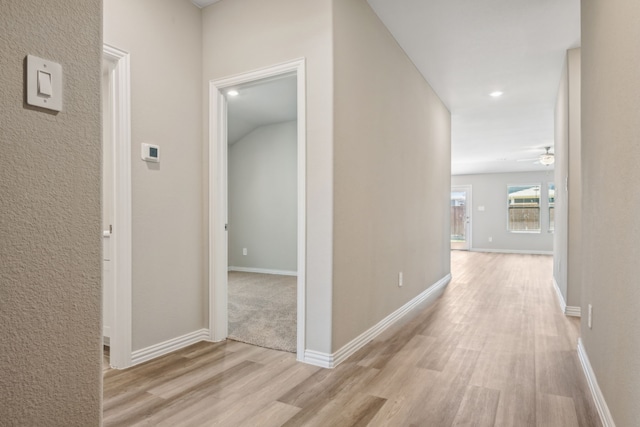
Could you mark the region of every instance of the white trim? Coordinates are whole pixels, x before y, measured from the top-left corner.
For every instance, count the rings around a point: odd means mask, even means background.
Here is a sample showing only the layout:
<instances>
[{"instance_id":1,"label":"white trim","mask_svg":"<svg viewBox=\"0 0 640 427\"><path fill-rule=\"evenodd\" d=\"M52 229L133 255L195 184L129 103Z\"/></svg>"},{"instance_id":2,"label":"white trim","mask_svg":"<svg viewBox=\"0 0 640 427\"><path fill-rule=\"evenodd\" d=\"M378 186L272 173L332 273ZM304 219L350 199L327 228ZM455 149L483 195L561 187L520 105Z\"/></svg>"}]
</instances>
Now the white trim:
<instances>
[{"instance_id":1,"label":"white trim","mask_svg":"<svg viewBox=\"0 0 640 427\"><path fill-rule=\"evenodd\" d=\"M306 107L306 63L303 57L290 65L296 71L297 79L297 106L298 130L297 161L298 165L297 188L297 201L298 205L297 230L298 241L297 248L297 267L298 271L297 278L297 360L303 359L306 342L306 230Z\"/></svg>"},{"instance_id":2,"label":"white trim","mask_svg":"<svg viewBox=\"0 0 640 427\"><path fill-rule=\"evenodd\" d=\"M209 304L209 321L210 339L215 342L225 340L228 334L227 301L227 270L228 258L227 247L228 243L226 230L227 218L226 208L227 202L226 185L227 175L226 166L227 144L223 143L227 139L226 118L226 103L222 94L212 81L210 83L209 94L210 124L209 147Z\"/></svg>"},{"instance_id":3,"label":"white trim","mask_svg":"<svg viewBox=\"0 0 640 427\"><path fill-rule=\"evenodd\" d=\"M571 306L567 306L558 284L555 277L553 277L553 282L558 298L558 300L561 310L565 315L575 317L581 317L581 307Z\"/></svg>"},{"instance_id":4,"label":"white trim","mask_svg":"<svg viewBox=\"0 0 640 427\"><path fill-rule=\"evenodd\" d=\"M308 364L325 368L331 368L335 367L334 362L334 355L326 353L319 352L312 350L305 350L304 358L303 362Z\"/></svg>"},{"instance_id":5,"label":"white trim","mask_svg":"<svg viewBox=\"0 0 640 427\"><path fill-rule=\"evenodd\" d=\"M253 273L270 274L274 275L295 276L299 275L297 271L280 270L257 268L243 267L229 266L227 271L246 272Z\"/></svg>"},{"instance_id":6,"label":"white trim","mask_svg":"<svg viewBox=\"0 0 640 427\"><path fill-rule=\"evenodd\" d=\"M556 291L558 297L558 301L562 312L565 313L566 311L566 303L558 284L556 279L554 275L553 280L553 284Z\"/></svg>"},{"instance_id":7,"label":"white trim","mask_svg":"<svg viewBox=\"0 0 640 427\"><path fill-rule=\"evenodd\" d=\"M198 342L208 340L210 336L209 329L201 329L196 331L195 331L142 349L134 351L132 355L132 365L136 365L164 355L181 349Z\"/></svg>"},{"instance_id":8,"label":"white trim","mask_svg":"<svg viewBox=\"0 0 640 427\"><path fill-rule=\"evenodd\" d=\"M297 115L298 131L297 162L297 193L298 207L297 258L298 262L297 285L297 360L303 360L305 347L306 315L306 76L305 59L301 58L273 66L209 82L209 215L209 327L212 342L226 339L228 332L227 303L227 272L228 268L227 235L225 228L227 221L227 185L226 102L222 92L225 88L268 78L277 77L284 74L295 74L297 78Z\"/></svg>"},{"instance_id":9,"label":"white trim","mask_svg":"<svg viewBox=\"0 0 640 427\"><path fill-rule=\"evenodd\" d=\"M566 306L564 313L565 315L573 317L581 317L581 307L577 306Z\"/></svg>"},{"instance_id":10,"label":"white trim","mask_svg":"<svg viewBox=\"0 0 640 427\"><path fill-rule=\"evenodd\" d=\"M326 368L334 368L374 339L412 310L420 304L431 298L435 299L441 295L441 293L451 280L451 273L447 275L401 307L383 319L375 325L332 354L324 353L306 349L305 353L304 362L310 364Z\"/></svg>"},{"instance_id":11,"label":"white trim","mask_svg":"<svg viewBox=\"0 0 640 427\"><path fill-rule=\"evenodd\" d=\"M111 46L103 44L103 59L112 63L115 67L111 75L114 101L113 106L114 163L114 190L115 194L114 213L114 232L112 236L114 252L113 261L114 293L111 305L114 311L110 342L110 363L113 368L122 369L131 366L132 362L132 235L131 169L131 109L130 72L130 55L126 52Z\"/></svg>"},{"instance_id":12,"label":"white trim","mask_svg":"<svg viewBox=\"0 0 640 427\"><path fill-rule=\"evenodd\" d=\"M473 248L469 251L476 252L494 253L515 254L519 254L540 255L553 255L553 251L528 250L501 249L476 248Z\"/></svg>"},{"instance_id":13,"label":"white trim","mask_svg":"<svg viewBox=\"0 0 640 427\"><path fill-rule=\"evenodd\" d=\"M599 386L594 372L591 365L582 340L579 337L577 350L579 358L591 392L599 415L602 423L604 427L615 427L615 423L607 405L605 399Z\"/></svg>"}]
</instances>

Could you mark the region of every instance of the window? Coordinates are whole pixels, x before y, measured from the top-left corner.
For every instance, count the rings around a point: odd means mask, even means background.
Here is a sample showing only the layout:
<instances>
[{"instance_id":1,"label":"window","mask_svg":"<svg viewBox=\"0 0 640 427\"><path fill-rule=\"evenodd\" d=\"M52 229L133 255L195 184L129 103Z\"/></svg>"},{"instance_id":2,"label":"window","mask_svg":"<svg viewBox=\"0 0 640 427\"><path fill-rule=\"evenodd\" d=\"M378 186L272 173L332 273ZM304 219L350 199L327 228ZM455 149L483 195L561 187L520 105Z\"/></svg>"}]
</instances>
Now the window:
<instances>
[{"instance_id":1,"label":"window","mask_svg":"<svg viewBox=\"0 0 640 427\"><path fill-rule=\"evenodd\" d=\"M555 228L555 184L551 182L548 185L548 195L549 217L549 232L554 232Z\"/></svg>"},{"instance_id":2,"label":"window","mask_svg":"<svg viewBox=\"0 0 640 427\"><path fill-rule=\"evenodd\" d=\"M540 221L540 207L541 185L508 185L508 221L507 225L508 231L517 232L541 232Z\"/></svg>"}]
</instances>

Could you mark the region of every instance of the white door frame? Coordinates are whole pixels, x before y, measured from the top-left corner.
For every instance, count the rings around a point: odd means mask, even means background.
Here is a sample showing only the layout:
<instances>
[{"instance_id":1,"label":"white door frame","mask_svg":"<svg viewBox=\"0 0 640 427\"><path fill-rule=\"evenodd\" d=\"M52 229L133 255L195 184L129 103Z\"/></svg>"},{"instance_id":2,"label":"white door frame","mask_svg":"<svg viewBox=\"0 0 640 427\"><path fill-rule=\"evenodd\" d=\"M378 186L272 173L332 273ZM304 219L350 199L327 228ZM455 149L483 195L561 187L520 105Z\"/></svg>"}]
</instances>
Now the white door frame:
<instances>
[{"instance_id":1,"label":"white door frame","mask_svg":"<svg viewBox=\"0 0 640 427\"><path fill-rule=\"evenodd\" d=\"M305 344L305 315L306 301L305 297L306 227L306 93L305 61L303 58L227 78L210 81L209 88L210 97L209 138L209 326L211 341L222 341L228 337L227 280L228 267L227 202L227 107L224 90L234 86L288 73L295 73L297 77L297 199L298 206L297 229L297 360L303 360Z\"/></svg>"},{"instance_id":2,"label":"white door frame","mask_svg":"<svg viewBox=\"0 0 640 427\"><path fill-rule=\"evenodd\" d=\"M466 237L467 247L460 250L472 250L472 217L473 213L472 194L472 185L452 185L451 188L451 192L458 191L465 191L467 195L466 204L466 214L467 218L466 225Z\"/></svg>"},{"instance_id":3,"label":"white door frame","mask_svg":"<svg viewBox=\"0 0 640 427\"><path fill-rule=\"evenodd\" d=\"M111 94L113 101L112 106L113 164L114 211L112 243L113 252L112 265L114 282L111 295L106 297L111 299L111 307L113 307L110 343L110 365L120 370L131 366L132 344L132 231L131 184L131 125L130 102L130 61L128 53L104 43L103 48L103 60L109 62L114 69L109 73Z\"/></svg>"}]
</instances>

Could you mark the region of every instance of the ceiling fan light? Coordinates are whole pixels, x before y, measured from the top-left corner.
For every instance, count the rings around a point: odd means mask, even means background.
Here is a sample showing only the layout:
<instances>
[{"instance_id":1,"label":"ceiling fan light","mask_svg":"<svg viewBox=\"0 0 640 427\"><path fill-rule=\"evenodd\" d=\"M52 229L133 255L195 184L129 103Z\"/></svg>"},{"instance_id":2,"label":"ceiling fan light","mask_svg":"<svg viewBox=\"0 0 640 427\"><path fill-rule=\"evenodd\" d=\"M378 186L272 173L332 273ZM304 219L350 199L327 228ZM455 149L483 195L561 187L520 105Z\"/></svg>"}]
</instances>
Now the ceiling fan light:
<instances>
[{"instance_id":1,"label":"ceiling fan light","mask_svg":"<svg viewBox=\"0 0 640 427\"><path fill-rule=\"evenodd\" d=\"M540 163L546 166L548 166L554 163L555 159L553 154L548 153L546 154L542 154L539 159Z\"/></svg>"}]
</instances>

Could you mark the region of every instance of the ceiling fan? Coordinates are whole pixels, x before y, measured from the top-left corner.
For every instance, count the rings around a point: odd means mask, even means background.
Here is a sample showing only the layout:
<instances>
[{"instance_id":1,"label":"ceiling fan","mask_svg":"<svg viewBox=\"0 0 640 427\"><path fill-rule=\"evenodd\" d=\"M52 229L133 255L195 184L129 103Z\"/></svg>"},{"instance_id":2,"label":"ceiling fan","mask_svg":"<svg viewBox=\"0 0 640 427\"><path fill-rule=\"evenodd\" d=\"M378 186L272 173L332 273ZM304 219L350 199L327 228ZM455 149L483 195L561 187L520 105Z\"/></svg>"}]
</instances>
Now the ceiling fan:
<instances>
[{"instance_id":1,"label":"ceiling fan","mask_svg":"<svg viewBox=\"0 0 640 427\"><path fill-rule=\"evenodd\" d=\"M546 152L542 154L535 158L523 159L519 159L516 161L522 162L526 162L533 161L537 164L541 164L547 166L552 165L555 161L554 153L549 152L552 147L548 146L543 148L545 148Z\"/></svg>"}]
</instances>

